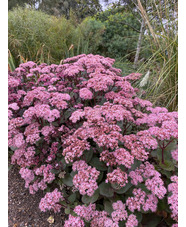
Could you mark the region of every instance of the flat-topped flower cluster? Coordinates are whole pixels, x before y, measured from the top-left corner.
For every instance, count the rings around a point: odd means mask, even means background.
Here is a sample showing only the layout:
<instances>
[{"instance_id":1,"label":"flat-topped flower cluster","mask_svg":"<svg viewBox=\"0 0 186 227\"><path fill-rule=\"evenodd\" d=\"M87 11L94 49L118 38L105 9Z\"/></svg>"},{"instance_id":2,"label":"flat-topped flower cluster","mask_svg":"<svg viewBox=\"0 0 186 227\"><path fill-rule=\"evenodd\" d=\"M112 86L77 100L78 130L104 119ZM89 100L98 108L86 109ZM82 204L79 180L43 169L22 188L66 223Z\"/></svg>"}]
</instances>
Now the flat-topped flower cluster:
<instances>
[{"instance_id":1,"label":"flat-topped flower cluster","mask_svg":"<svg viewBox=\"0 0 186 227\"><path fill-rule=\"evenodd\" d=\"M46 194L39 204L41 211L52 210L59 213L62 207L69 216L65 223L65 227L76 226L113 227L122 226L131 227L146 223L150 214L154 219L165 220L170 225L176 226L178 221L177 176L178 152L177 142L178 138L178 112L169 112L165 107L154 107L151 102L138 97L139 89L135 87L135 83L142 75L136 72L122 78L120 70L113 67L114 59L106 58L98 55L84 54L64 60L61 65L48 65L44 63L39 65L33 62L22 63L14 72L9 72L8 82L9 94L8 116L9 122L9 147L11 155L11 163L19 165L21 177L25 180L25 187L29 189L30 193L34 194L39 190L43 190Z\"/></svg>"}]
</instances>

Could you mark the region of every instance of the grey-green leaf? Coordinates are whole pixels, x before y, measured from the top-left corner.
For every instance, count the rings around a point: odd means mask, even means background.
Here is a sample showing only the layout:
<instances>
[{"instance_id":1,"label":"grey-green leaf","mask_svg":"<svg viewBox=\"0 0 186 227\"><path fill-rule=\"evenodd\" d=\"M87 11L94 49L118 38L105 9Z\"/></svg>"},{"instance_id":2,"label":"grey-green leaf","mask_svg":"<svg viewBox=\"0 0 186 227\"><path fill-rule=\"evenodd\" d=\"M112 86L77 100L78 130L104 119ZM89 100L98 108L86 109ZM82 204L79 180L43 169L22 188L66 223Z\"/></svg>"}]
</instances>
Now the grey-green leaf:
<instances>
[{"instance_id":1,"label":"grey-green leaf","mask_svg":"<svg viewBox=\"0 0 186 227\"><path fill-rule=\"evenodd\" d=\"M63 179L63 183L70 187L73 186L73 179L71 175L70 174L66 174L64 178Z\"/></svg>"},{"instance_id":2,"label":"grey-green leaf","mask_svg":"<svg viewBox=\"0 0 186 227\"><path fill-rule=\"evenodd\" d=\"M89 197L88 195L83 195L82 198L82 202L86 204L92 203L96 202L99 197L99 189L97 189L93 195Z\"/></svg>"},{"instance_id":3,"label":"grey-green leaf","mask_svg":"<svg viewBox=\"0 0 186 227\"><path fill-rule=\"evenodd\" d=\"M100 194L107 197L113 197L114 193L114 191L110 184L108 183L102 182L99 186Z\"/></svg>"},{"instance_id":4,"label":"grey-green leaf","mask_svg":"<svg viewBox=\"0 0 186 227\"><path fill-rule=\"evenodd\" d=\"M106 163L101 162L98 157L96 157L92 158L92 160L90 161L90 165L94 166L97 170L99 170L103 171L107 170L108 167L104 164Z\"/></svg>"},{"instance_id":5,"label":"grey-green leaf","mask_svg":"<svg viewBox=\"0 0 186 227\"><path fill-rule=\"evenodd\" d=\"M68 200L71 202L69 203L74 203L76 199L76 193L71 194L68 198Z\"/></svg>"},{"instance_id":6,"label":"grey-green leaf","mask_svg":"<svg viewBox=\"0 0 186 227\"><path fill-rule=\"evenodd\" d=\"M126 184L126 186L119 189L114 189L114 191L118 194L123 194L129 190L132 186L133 185L129 182L130 183ZM111 186L112 186L112 185L111 184Z\"/></svg>"},{"instance_id":7,"label":"grey-green leaf","mask_svg":"<svg viewBox=\"0 0 186 227\"><path fill-rule=\"evenodd\" d=\"M112 203L110 201L106 200L104 200L104 210L110 214L114 211L113 210Z\"/></svg>"}]
</instances>

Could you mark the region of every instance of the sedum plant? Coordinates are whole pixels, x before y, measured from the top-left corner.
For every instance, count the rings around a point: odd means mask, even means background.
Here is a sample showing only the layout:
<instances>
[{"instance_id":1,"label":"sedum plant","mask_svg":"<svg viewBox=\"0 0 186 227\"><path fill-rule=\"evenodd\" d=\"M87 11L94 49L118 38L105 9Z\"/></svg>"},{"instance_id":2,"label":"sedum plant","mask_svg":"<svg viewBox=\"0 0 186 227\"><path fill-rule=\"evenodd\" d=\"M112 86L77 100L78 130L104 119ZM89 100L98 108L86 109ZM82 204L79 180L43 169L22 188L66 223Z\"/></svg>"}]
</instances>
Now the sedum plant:
<instances>
[{"instance_id":1,"label":"sedum plant","mask_svg":"<svg viewBox=\"0 0 186 227\"><path fill-rule=\"evenodd\" d=\"M132 86L140 78L141 74L133 73L125 77L121 77L121 71L113 67L114 59L107 58L97 55L87 55L83 54L64 60L61 65L48 65L44 63L39 65L31 61L22 64L13 72L9 72L8 84L9 88L9 103L8 107L9 127L9 151L11 155L11 163L20 166L20 175L25 181L25 186L31 194L35 194L38 190L43 190L46 194L41 200L39 205L40 211L52 210L59 213L62 207L69 216L65 223L64 227L77 226L111 227L123 226L130 227L143 225L156 226L164 220L171 226L176 227L178 220L178 183L177 172L178 156L177 143L178 135L177 112L170 112L164 107L153 107L151 102L138 98L138 89Z\"/></svg>"}]
</instances>

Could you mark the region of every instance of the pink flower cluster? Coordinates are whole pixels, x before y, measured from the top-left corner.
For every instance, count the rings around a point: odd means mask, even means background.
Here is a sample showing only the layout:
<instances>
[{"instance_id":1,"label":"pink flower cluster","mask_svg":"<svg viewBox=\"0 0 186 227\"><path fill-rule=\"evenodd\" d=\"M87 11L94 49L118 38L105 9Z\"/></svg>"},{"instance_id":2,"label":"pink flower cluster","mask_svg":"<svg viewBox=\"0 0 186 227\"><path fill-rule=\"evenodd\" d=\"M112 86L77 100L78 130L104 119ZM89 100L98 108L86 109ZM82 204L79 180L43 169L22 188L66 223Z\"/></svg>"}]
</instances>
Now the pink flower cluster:
<instances>
[{"instance_id":1,"label":"pink flower cluster","mask_svg":"<svg viewBox=\"0 0 186 227\"><path fill-rule=\"evenodd\" d=\"M152 212L156 212L157 208L158 200L155 195L151 194L147 194L139 188L140 189L134 189L133 191L134 197L128 197L127 201L126 199L126 204L131 212L134 212L136 210L141 211L141 209L142 209L147 212L147 211L151 210Z\"/></svg>"},{"instance_id":2,"label":"pink flower cluster","mask_svg":"<svg viewBox=\"0 0 186 227\"><path fill-rule=\"evenodd\" d=\"M78 171L78 173L74 176L73 181L74 186L78 189L81 195L83 195L87 194L88 196L92 196L97 188L98 188L97 182L96 181L100 173L101 172L97 171L95 167L91 168L93 167L87 165L86 162L82 161L75 161L73 165L73 171ZM79 165L81 165L81 168L79 168Z\"/></svg>"},{"instance_id":3,"label":"pink flower cluster","mask_svg":"<svg viewBox=\"0 0 186 227\"><path fill-rule=\"evenodd\" d=\"M140 165L140 167L135 169L135 171L131 171L129 174L132 180L131 181L132 184L137 185L145 180L145 184L146 188L150 191L156 196L160 199L162 199L165 195L167 191L165 187L164 188L164 183L162 179L159 177L161 176L159 172L155 170L153 165L148 162L144 162L146 163Z\"/></svg>"},{"instance_id":4,"label":"pink flower cluster","mask_svg":"<svg viewBox=\"0 0 186 227\"><path fill-rule=\"evenodd\" d=\"M30 183L33 181L35 176L33 171L26 168L21 168L19 172L21 175L21 176L25 181L25 187L28 188Z\"/></svg>"},{"instance_id":5,"label":"pink flower cluster","mask_svg":"<svg viewBox=\"0 0 186 227\"><path fill-rule=\"evenodd\" d=\"M69 101L71 98L69 94L65 94L57 92L53 92L51 95L51 99L50 97L49 101L51 105L51 106L55 106L59 109L67 109L68 107L68 105L66 101Z\"/></svg>"},{"instance_id":6,"label":"pink flower cluster","mask_svg":"<svg viewBox=\"0 0 186 227\"><path fill-rule=\"evenodd\" d=\"M93 94L90 90L86 88L82 88L81 90L80 88L79 94L80 92L80 97L83 99L87 100L92 99L93 95Z\"/></svg>"},{"instance_id":7,"label":"pink flower cluster","mask_svg":"<svg viewBox=\"0 0 186 227\"><path fill-rule=\"evenodd\" d=\"M30 166L33 165L37 165L39 160L37 156L35 156L35 147L33 146L27 148L26 149L24 145L23 147L16 149L14 153L11 158L11 163L14 164L16 163L22 167Z\"/></svg>"},{"instance_id":8,"label":"pink flower cluster","mask_svg":"<svg viewBox=\"0 0 186 227\"><path fill-rule=\"evenodd\" d=\"M133 214L131 214L131 216L130 214L126 223L126 227L133 227L138 226L138 221L135 215Z\"/></svg>"},{"instance_id":9,"label":"pink flower cluster","mask_svg":"<svg viewBox=\"0 0 186 227\"><path fill-rule=\"evenodd\" d=\"M109 217L107 212L103 211L97 211L96 208L96 204L89 204L88 206L80 205L76 206L74 210L74 211L78 216L77 222L77 226L78 226L82 223L84 223L83 220L87 221L85 222L90 222L90 226L93 227L105 227L109 226L114 227L119 227L118 223L113 221L112 218ZM70 225L69 226L73 226L72 223L73 217L68 217L70 218L66 221L65 222L65 226L68 226L69 223Z\"/></svg>"},{"instance_id":10,"label":"pink flower cluster","mask_svg":"<svg viewBox=\"0 0 186 227\"><path fill-rule=\"evenodd\" d=\"M70 214L68 220L65 221L64 227L84 227L85 225L83 220L79 217L75 217Z\"/></svg>"},{"instance_id":11,"label":"pink flower cluster","mask_svg":"<svg viewBox=\"0 0 186 227\"><path fill-rule=\"evenodd\" d=\"M112 203L113 210L110 216L106 211L97 211L96 208L96 204L90 204L87 206L83 205L79 205L75 207L74 211L78 216L79 217L74 217L70 215L68 220L66 221L65 222L65 226L74 226L73 223L73 219L76 224L76 226L85 226L82 224L84 224L83 220L87 222L89 222L91 227L119 227L119 222L122 221L126 221L126 226L130 227L134 227L138 226L138 221L135 215L133 214L128 215L125 204L122 201L118 200L119 201Z\"/></svg>"},{"instance_id":12,"label":"pink flower cluster","mask_svg":"<svg viewBox=\"0 0 186 227\"><path fill-rule=\"evenodd\" d=\"M41 199L39 206L40 210L44 212L47 210L53 210L56 214L56 212L60 212L61 206L59 203L62 199L63 201L63 196L61 192L59 192L57 188L52 192L45 193L47 194Z\"/></svg>"},{"instance_id":13,"label":"pink flower cluster","mask_svg":"<svg viewBox=\"0 0 186 227\"><path fill-rule=\"evenodd\" d=\"M47 165L43 165L40 167L35 169L35 171L34 171L36 175L41 176L43 176L43 181L46 183L51 183L55 178L55 174L51 173L51 169L53 169L52 165L48 164Z\"/></svg>"},{"instance_id":14,"label":"pink flower cluster","mask_svg":"<svg viewBox=\"0 0 186 227\"><path fill-rule=\"evenodd\" d=\"M178 149L177 149L171 152L171 154L173 159L177 161L178 161Z\"/></svg>"},{"instance_id":15,"label":"pink flower cluster","mask_svg":"<svg viewBox=\"0 0 186 227\"><path fill-rule=\"evenodd\" d=\"M74 210L75 213L79 216L87 221L90 221L93 217L95 215L93 215L96 208L96 205L94 204L89 204L88 206L82 205L82 206L80 205L76 206Z\"/></svg>"},{"instance_id":16,"label":"pink flower cluster","mask_svg":"<svg viewBox=\"0 0 186 227\"><path fill-rule=\"evenodd\" d=\"M70 136L70 137L66 139L63 143L63 146L66 147L63 151L63 156L65 156L66 163L73 162L74 158L78 158L82 156L83 152L90 149L90 146L88 142L84 139L81 140L79 139L75 136Z\"/></svg>"},{"instance_id":17,"label":"pink flower cluster","mask_svg":"<svg viewBox=\"0 0 186 227\"><path fill-rule=\"evenodd\" d=\"M174 176L171 177L172 184L171 182L168 186L168 191L173 193L172 194L172 195L168 197L168 204L170 204L170 208L172 212L171 217L174 219L172 220L178 221L178 178L176 175Z\"/></svg>"},{"instance_id":18,"label":"pink flower cluster","mask_svg":"<svg viewBox=\"0 0 186 227\"><path fill-rule=\"evenodd\" d=\"M109 152L108 150L104 151L100 154L100 160L106 162L106 165L108 166L119 165L123 165L127 167L125 168L131 168L131 166L134 162L134 158L127 150L123 148L118 148L120 149L117 149L113 152Z\"/></svg>"},{"instance_id":19,"label":"pink flower cluster","mask_svg":"<svg viewBox=\"0 0 186 227\"><path fill-rule=\"evenodd\" d=\"M49 105L43 104L42 105L38 104L33 107L29 107L28 110L25 111L23 115L23 116L26 120L26 121L30 122L30 121L35 115L38 118L43 118L43 119L48 121L49 122L53 122L56 118L57 120L60 116L60 112L56 109L51 110Z\"/></svg>"},{"instance_id":20,"label":"pink flower cluster","mask_svg":"<svg viewBox=\"0 0 186 227\"><path fill-rule=\"evenodd\" d=\"M112 220L117 223L120 221L125 220L127 219L128 215L128 213L127 213L125 204L121 203L123 202L119 200L118 201L112 204L113 210L114 210L111 214Z\"/></svg>"},{"instance_id":21,"label":"pink flower cluster","mask_svg":"<svg viewBox=\"0 0 186 227\"><path fill-rule=\"evenodd\" d=\"M134 212L136 210L140 211L141 210L141 206L145 204L145 199L146 193L139 188L140 189L135 188L133 191L134 197L128 197L128 199L126 201L126 205L127 205L129 210L132 212Z\"/></svg>"},{"instance_id":22,"label":"pink flower cluster","mask_svg":"<svg viewBox=\"0 0 186 227\"><path fill-rule=\"evenodd\" d=\"M128 177L127 173L123 171L118 167L117 166L117 170L116 168L113 172L107 174L107 176L106 183L110 182L112 184L117 184L121 187L124 187L128 182Z\"/></svg>"},{"instance_id":23,"label":"pink flower cluster","mask_svg":"<svg viewBox=\"0 0 186 227\"><path fill-rule=\"evenodd\" d=\"M93 121L98 121L97 119L93 120L93 118L92 121L94 122L86 122L74 132L74 135L79 137L84 140L90 138L92 138L95 143L100 147L109 148L111 149L118 148L118 143L120 140L121 142L123 138L120 132L122 130L117 125L109 123L102 121L100 121L96 123ZM91 118L95 117L93 116L91 116Z\"/></svg>"}]
</instances>

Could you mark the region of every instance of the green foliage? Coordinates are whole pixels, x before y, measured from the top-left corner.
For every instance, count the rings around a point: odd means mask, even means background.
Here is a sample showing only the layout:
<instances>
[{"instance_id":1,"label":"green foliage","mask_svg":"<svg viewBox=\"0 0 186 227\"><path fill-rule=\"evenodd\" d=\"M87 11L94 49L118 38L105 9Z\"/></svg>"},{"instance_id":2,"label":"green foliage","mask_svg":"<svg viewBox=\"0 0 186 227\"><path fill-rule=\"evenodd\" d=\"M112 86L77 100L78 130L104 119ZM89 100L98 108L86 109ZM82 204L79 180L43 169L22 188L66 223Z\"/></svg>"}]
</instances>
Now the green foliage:
<instances>
[{"instance_id":1,"label":"green foliage","mask_svg":"<svg viewBox=\"0 0 186 227\"><path fill-rule=\"evenodd\" d=\"M73 180L72 182L73 178L70 174L67 173L63 179L63 183L70 187L73 186Z\"/></svg>"},{"instance_id":2,"label":"green foliage","mask_svg":"<svg viewBox=\"0 0 186 227\"><path fill-rule=\"evenodd\" d=\"M133 185L129 182L126 186L118 189L115 185L111 184L111 185L114 189L114 191L118 194L123 194L127 192L132 186Z\"/></svg>"},{"instance_id":3,"label":"green foliage","mask_svg":"<svg viewBox=\"0 0 186 227\"><path fill-rule=\"evenodd\" d=\"M136 18L132 13L128 12L114 12L116 11L110 9L103 12L96 16L97 18L98 19L102 21L105 25L105 31L103 35L103 40L101 45L100 46L100 52L104 53L104 55L111 57L118 58L122 57L127 56L127 59L133 59L135 54L136 44L138 39L138 35L140 28L140 24Z\"/></svg>"},{"instance_id":4,"label":"green foliage","mask_svg":"<svg viewBox=\"0 0 186 227\"><path fill-rule=\"evenodd\" d=\"M16 66L18 66L22 58L24 61L31 60L40 63L45 62L49 64L54 63L59 64L62 59L83 53L96 53L98 47L101 41L101 36L104 30L104 24L92 18L87 18L79 25L75 22L76 18L75 17L70 20L68 20L63 17L58 17L50 16L40 11L35 10L30 8L23 8L19 7L9 12L9 30L8 34L9 48L12 55L12 59L14 58Z\"/></svg>"},{"instance_id":5,"label":"green foliage","mask_svg":"<svg viewBox=\"0 0 186 227\"><path fill-rule=\"evenodd\" d=\"M98 200L99 196L99 189L97 189L94 194L90 197L86 195L83 195L82 198L82 202L86 204L93 203L94 203Z\"/></svg>"},{"instance_id":6,"label":"green foliage","mask_svg":"<svg viewBox=\"0 0 186 227\"><path fill-rule=\"evenodd\" d=\"M163 106L167 107L170 111L177 110L178 106L178 19L177 4L174 4L167 0L165 0L160 3L156 4L152 1L149 2L151 8L151 12L145 12L143 16L145 16L146 20L148 32L145 36L145 40L148 45L146 48L151 53L147 60L138 68L139 72L145 73L149 70L151 71L150 82L148 87L146 90L146 94L145 98L149 99L156 105Z\"/></svg>"},{"instance_id":7,"label":"green foliage","mask_svg":"<svg viewBox=\"0 0 186 227\"><path fill-rule=\"evenodd\" d=\"M104 200L104 204L103 202L104 206L104 210L110 214L114 211L113 210L112 203L108 200Z\"/></svg>"},{"instance_id":8,"label":"green foliage","mask_svg":"<svg viewBox=\"0 0 186 227\"><path fill-rule=\"evenodd\" d=\"M81 52L86 54L87 53L96 53L100 44L101 44L102 40L102 35L104 32L105 27L103 23L100 21L96 20L96 19L91 17L87 17L87 18L83 20L81 24L79 25L77 29L77 33L79 34L79 39L80 45L82 49ZM86 43L88 47L86 50ZM79 54L78 52L77 54Z\"/></svg>"},{"instance_id":9,"label":"green foliage","mask_svg":"<svg viewBox=\"0 0 186 227\"><path fill-rule=\"evenodd\" d=\"M114 193L114 191L110 184L108 183L102 182L99 186L100 194L104 196L109 198L112 197L113 197Z\"/></svg>"},{"instance_id":10,"label":"green foliage","mask_svg":"<svg viewBox=\"0 0 186 227\"><path fill-rule=\"evenodd\" d=\"M19 6L23 7L26 3L27 6L31 6L35 9L40 10L48 14L56 16L63 16L68 19L70 18L71 11L74 11L79 20L88 16L92 16L96 13L101 10L101 6L99 2L99 0L80 0L82 1L76 0L52 0L54 1L48 0L41 0L43 1L37 0L9 0L8 5L8 10L11 10L18 6Z\"/></svg>"},{"instance_id":11,"label":"green foliage","mask_svg":"<svg viewBox=\"0 0 186 227\"><path fill-rule=\"evenodd\" d=\"M23 7L25 4L29 5L33 5L38 1L36 0L8 0L8 10L11 10L16 7L19 6Z\"/></svg>"},{"instance_id":12,"label":"green foliage","mask_svg":"<svg viewBox=\"0 0 186 227\"><path fill-rule=\"evenodd\" d=\"M52 25L52 21L50 17L42 12L38 12L34 10L26 8L17 8L13 11L10 11L8 21L8 40L9 48L17 64L19 60L19 56L23 56L26 59L37 61L40 59L48 62L51 57L50 54L50 49L48 43L48 36L46 35L48 31Z\"/></svg>"},{"instance_id":13,"label":"green foliage","mask_svg":"<svg viewBox=\"0 0 186 227\"><path fill-rule=\"evenodd\" d=\"M91 165L95 167L96 167L96 169L103 171L107 170L107 167L104 162L100 161L98 157L94 157L90 162Z\"/></svg>"},{"instance_id":14,"label":"green foliage","mask_svg":"<svg viewBox=\"0 0 186 227\"><path fill-rule=\"evenodd\" d=\"M14 71L16 67L15 66L14 59L10 51L8 49L8 67L10 71Z\"/></svg>"}]
</instances>

